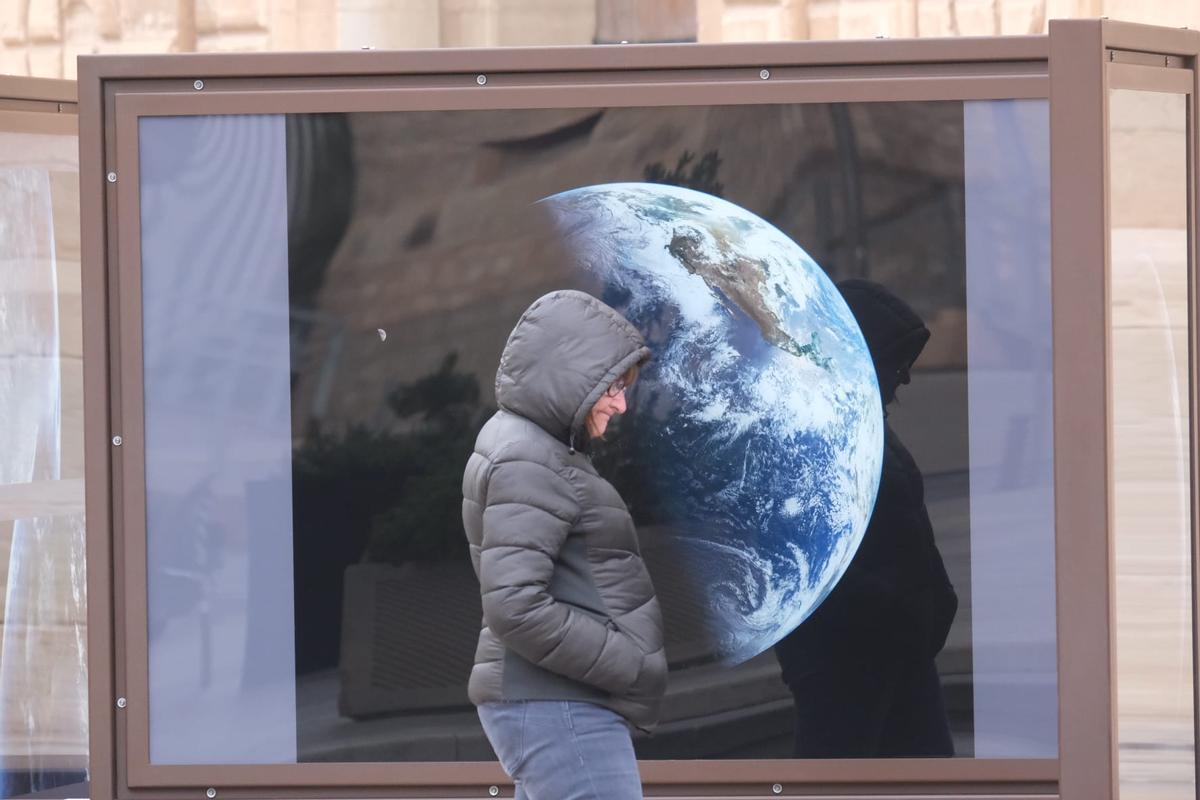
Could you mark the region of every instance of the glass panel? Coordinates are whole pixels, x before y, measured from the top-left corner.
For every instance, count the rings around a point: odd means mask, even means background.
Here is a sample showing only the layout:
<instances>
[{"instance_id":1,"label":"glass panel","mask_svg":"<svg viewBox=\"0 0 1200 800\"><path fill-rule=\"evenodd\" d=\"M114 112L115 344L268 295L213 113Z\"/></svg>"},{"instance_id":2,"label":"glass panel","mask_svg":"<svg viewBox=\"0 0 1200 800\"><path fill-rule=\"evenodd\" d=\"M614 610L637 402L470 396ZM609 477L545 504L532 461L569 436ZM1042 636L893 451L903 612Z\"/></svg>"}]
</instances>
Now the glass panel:
<instances>
[{"instance_id":1,"label":"glass panel","mask_svg":"<svg viewBox=\"0 0 1200 800\"><path fill-rule=\"evenodd\" d=\"M971 620L976 757L1054 757L1058 751L1053 455L1050 233L1049 105L1043 101L982 101L965 103L968 372L970 428Z\"/></svg>"},{"instance_id":2,"label":"glass panel","mask_svg":"<svg viewBox=\"0 0 1200 800\"><path fill-rule=\"evenodd\" d=\"M283 118L259 117L149 118L140 122L145 415L147 492L151 760L157 763L266 763L295 761L295 713L291 556L291 451L288 407L287 208Z\"/></svg>"},{"instance_id":3,"label":"glass panel","mask_svg":"<svg viewBox=\"0 0 1200 800\"><path fill-rule=\"evenodd\" d=\"M480 428L496 409L495 374L507 337L528 304L550 289L579 288L609 303L642 330L654 354L591 460L627 503L662 610L669 679L658 733L634 740L641 758L755 758L889 756L1053 757L1056 753L1051 440L1047 103L1041 101L524 110L145 119L141 123L152 755L153 762L476 760L492 757L467 692L483 611L462 517L463 472ZM887 395L905 378L883 421L879 378ZM558 602L592 608L557 583Z\"/></svg>"},{"instance_id":4,"label":"glass panel","mask_svg":"<svg viewBox=\"0 0 1200 800\"><path fill-rule=\"evenodd\" d=\"M38 793L49 797L86 796L88 730L85 651L83 441L78 169L76 136L6 132L4 115L0 113L0 421L0 582L0 798Z\"/></svg>"},{"instance_id":5,"label":"glass panel","mask_svg":"<svg viewBox=\"0 0 1200 800\"><path fill-rule=\"evenodd\" d=\"M1191 526L1189 450L1187 114L1186 96L1121 89L1110 94L1110 121L1113 446L1116 579L1117 697L1121 800L1195 798L1195 744L1193 704Z\"/></svg>"}]
</instances>

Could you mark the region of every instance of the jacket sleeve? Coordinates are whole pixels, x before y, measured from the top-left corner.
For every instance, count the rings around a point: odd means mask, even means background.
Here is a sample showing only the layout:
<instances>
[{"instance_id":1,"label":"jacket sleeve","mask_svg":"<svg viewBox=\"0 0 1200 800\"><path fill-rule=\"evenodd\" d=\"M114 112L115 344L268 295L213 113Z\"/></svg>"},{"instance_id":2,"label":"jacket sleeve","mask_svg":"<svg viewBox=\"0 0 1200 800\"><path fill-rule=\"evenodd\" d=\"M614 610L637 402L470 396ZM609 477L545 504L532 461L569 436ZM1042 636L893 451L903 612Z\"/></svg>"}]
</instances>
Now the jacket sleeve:
<instances>
[{"instance_id":1,"label":"jacket sleeve","mask_svg":"<svg viewBox=\"0 0 1200 800\"><path fill-rule=\"evenodd\" d=\"M580 511L573 489L566 479L548 466L533 461L519 460L494 463L487 484L479 573L484 621L490 630L511 650L539 667L615 694L625 694L634 685L642 669L645 655L629 636L571 606L556 601L547 591L559 552Z\"/></svg>"}]
</instances>

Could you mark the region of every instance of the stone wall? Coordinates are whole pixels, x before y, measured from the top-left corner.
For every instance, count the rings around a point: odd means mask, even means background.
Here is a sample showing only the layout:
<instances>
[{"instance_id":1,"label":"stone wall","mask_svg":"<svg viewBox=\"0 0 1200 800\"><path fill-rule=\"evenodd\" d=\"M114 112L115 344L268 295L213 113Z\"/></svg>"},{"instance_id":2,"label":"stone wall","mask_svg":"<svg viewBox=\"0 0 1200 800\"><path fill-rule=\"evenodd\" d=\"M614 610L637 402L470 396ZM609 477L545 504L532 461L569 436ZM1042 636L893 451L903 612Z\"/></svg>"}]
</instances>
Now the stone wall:
<instances>
[{"instance_id":1,"label":"stone wall","mask_svg":"<svg viewBox=\"0 0 1200 800\"><path fill-rule=\"evenodd\" d=\"M866 277L909 290L911 301L936 334L922 361L925 368L960 369L966 360L962 231L952 220L962 220L962 110L958 103L856 104L836 110L827 105L356 114L350 116L352 170L356 177L348 225L338 247L319 268L320 280L310 302L314 325L297 360L293 419L299 436L315 421L332 430L396 422L385 401L391 388L435 372L452 347L458 358L456 369L472 375L489 399L500 350L520 311L541 293L564 285L559 254L545 252L544 233L529 229L529 203L566 189L599 183L642 180L653 163L672 168L685 153L718 158L709 190L760 214L807 250L834 278ZM852 183L861 200L852 204L841 157L852 156L860 173ZM329 194L332 176L311 181L319 194ZM853 130L851 150L839 149L839 133ZM326 396L319 387L331 378L338 389ZM293 260L303 257L301 248L290 249Z\"/></svg>"},{"instance_id":2,"label":"stone wall","mask_svg":"<svg viewBox=\"0 0 1200 800\"><path fill-rule=\"evenodd\" d=\"M637 0L123 0L0 0L0 74L74 78L78 54L341 49L585 44L648 41L739 41L1010 34L1043 33L1050 18L1101 16L1160 25L1200 27L1200 4L1178 0L1148 3L1137 0L657 0L648 3Z\"/></svg>"}]
</instances>

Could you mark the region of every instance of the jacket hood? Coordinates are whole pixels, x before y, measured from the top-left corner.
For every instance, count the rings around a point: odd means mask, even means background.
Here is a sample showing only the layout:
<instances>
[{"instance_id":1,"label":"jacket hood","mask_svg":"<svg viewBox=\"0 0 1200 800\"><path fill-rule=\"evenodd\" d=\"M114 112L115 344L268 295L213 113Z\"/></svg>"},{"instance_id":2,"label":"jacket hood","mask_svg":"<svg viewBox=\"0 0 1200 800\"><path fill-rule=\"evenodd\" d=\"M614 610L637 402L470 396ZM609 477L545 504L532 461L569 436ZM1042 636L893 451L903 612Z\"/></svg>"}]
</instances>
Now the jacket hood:
<instances>
[{"instance_id":1,"label":"jacket hood","mask_svg":"<svg viewBox=\"0 0 1200 800\"><path fill-rule=\"evenodd\" d=\"M558 290L540 297L522 315L507 340L496 376L495 393L499 407L530 420L556 438L565 441L586 439L581 435L587 414L606 389L629 368L648 360L650 353L640 333L615 310L588 294L572 290Z\"/></svg>"},{"instance_id":2,"label":"jacket hood","mask_svg":"<svg viewBox=\"0 0 1200 800\"><path fill-rule=\"evenodd\" d=\"M864 279L850 279L838 283L837 287L850 308L864 336L877 371L881 376L887 370L911 365L919 356L930 336L930 332L919 315L900 298L881 285Z\"/></svg>"}]
</instances>

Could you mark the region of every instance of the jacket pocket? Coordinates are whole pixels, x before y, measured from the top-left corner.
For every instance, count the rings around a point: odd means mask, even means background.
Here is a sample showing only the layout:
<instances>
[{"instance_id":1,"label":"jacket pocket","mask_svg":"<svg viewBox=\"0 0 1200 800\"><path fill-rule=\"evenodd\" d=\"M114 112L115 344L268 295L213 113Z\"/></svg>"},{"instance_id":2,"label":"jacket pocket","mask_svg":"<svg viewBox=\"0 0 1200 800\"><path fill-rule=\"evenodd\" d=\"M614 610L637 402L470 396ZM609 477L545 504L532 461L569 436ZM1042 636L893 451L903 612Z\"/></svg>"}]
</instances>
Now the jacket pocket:
<instances>
[{"instance_id":1,"label":"jacket pocket","mask_svg":"<svg viewBox=\"0 0 1200 800\"><path fill-rule=\"evenodd\" d=\"M665 694L668 677L668 666L664 650L659 650L644 656L638 677L630 691L632 697L655 699L659 698Z\"/></svg>"}]
</instances>

